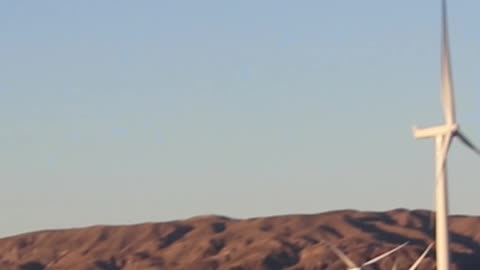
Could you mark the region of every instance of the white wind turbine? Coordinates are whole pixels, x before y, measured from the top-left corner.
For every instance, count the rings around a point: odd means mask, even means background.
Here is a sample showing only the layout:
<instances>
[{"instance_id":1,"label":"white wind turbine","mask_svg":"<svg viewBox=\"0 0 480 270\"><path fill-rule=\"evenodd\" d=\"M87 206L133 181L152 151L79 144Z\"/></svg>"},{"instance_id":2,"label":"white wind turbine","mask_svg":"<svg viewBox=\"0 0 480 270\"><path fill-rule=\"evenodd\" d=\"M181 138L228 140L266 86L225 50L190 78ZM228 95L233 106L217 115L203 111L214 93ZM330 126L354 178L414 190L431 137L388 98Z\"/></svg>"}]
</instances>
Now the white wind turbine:
<instances>
[{"instance_id":1,"label":"white wind turbine","mask_svg":"<svg viewBox=\"0 0 480 270\"><path fill-rule=\"evenodd\" d=\"M442 0L442 67L441 71L442 81L442 103L444 112L445 122L443 125L429 128L421 129L414 128L414 135L416 139L435 138L436 176L435 204L436 212L436 248L437 270L448 270L450 266L449 241L447 217L448 217L448 193L446 167L447 154L453 137L457 137L467 146L480 155L480 150L472 144L460 130L456 121L453 91L453 86L448 36L447 21L446 1Z\"/></svg>"},{"instance_id":2,"label":"white wind turbine","mask_svg":"<svg viewBox=\"0 0 480 270\"><path fill-rule=\"evenodd\" d=\"M409 243L407 242L397 247L378 256L364 263L360 266L356 265L348 256L336 247L328 242L324 241L331 250L344 262L347 267L347 270L362 270L367 266L373 264L386 257L397 251L403 247Z\"/></svg>"},{"instance_id":3,"label":"white wind turbine","mask_svg":"<svg viewBox=\"0 0 480 270\"><path fill-rule=\"evenodd\" d=\"M424 258L428 253L431 248L432 248L433 244L432 242L421 255L414 263L409 269L410 270L415 270L419 265ZM395 262L392 268L392 270L397 270L397 266L396 262Z\"/></svg>"}]
</instances>

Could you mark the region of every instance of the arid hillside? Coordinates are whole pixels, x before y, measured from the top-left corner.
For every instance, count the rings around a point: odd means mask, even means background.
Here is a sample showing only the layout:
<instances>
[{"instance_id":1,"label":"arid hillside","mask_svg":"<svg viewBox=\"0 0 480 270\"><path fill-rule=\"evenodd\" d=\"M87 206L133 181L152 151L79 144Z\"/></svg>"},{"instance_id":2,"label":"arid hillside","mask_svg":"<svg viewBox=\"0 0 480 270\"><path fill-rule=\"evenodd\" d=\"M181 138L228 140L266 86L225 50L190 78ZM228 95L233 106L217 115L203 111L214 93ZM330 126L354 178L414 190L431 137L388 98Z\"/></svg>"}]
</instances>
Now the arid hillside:
<instances>
[{"instance_id":1,"label":"arid hillside","mask_svg":"<svg viewBox=\"0 0 480 270\"><path fill-rule=\"evenodd\" d=\"M361 212L349 210L307 215L291 215L240 220L217 216L203 216L184 220L160 223L152 223L124 226L96 226L87 228L36 232L0 239L0 270L40 270L44 269L93 270L154 270L167 269L198 270L239 270L270 269L309 270L320 269L343 270L347 268L321 240L325 240L334 244L351 257L353 261L359 264L406 241L410 241L409 245L375 265L371 269L391 269L394 259L399 264L399 270L407 269L433 239L433 232L430 221L430 212L418 210L412 211L399 209L386 212ZM450 224L454 269L471 270L480 269L480 217L455 216L450 218ZM433 249L418 269L435 269Z\"/></svg>"}]
</instances>

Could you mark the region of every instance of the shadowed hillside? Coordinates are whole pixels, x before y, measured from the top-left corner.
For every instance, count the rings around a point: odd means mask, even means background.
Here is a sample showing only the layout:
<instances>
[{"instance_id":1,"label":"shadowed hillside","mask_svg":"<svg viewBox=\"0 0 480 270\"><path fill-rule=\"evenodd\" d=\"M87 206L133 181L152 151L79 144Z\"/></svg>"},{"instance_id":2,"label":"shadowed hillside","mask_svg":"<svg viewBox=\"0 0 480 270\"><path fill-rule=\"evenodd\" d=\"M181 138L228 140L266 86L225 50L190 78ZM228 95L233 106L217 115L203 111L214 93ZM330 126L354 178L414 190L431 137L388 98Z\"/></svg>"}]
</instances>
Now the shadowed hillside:
<instances>
[{"instance_id":1,"label":"shadowed hillside","mask_svg":"<svg viewBox=\"0 0 480 270\"><path fill-rule=\"evenodd\" d=\"M126 226L97 226L88 228L37 232L0 239L0 270L48 270L52 269L91 270L155 270L166 269L217 270L284 269L295 270L346 269L344 265L321 241L326 240L335 244L359 264L408 240L410 244L392 256L385 259L371 269L390 269L394 260L400 265L399 270L407 269L432 240L433 234L428 211L411 211L400 209L387 212L361 212L348 210L309 215L292 215L241 220L217 216L207 216L178 221L159 223L150 223ZM480 269L480 217L455 216L450 218L451 237L453 242L452 253L455 269L468 270ZM434 269L434 251L430 253L418 269Z\"/></svg>"}]
</instances>

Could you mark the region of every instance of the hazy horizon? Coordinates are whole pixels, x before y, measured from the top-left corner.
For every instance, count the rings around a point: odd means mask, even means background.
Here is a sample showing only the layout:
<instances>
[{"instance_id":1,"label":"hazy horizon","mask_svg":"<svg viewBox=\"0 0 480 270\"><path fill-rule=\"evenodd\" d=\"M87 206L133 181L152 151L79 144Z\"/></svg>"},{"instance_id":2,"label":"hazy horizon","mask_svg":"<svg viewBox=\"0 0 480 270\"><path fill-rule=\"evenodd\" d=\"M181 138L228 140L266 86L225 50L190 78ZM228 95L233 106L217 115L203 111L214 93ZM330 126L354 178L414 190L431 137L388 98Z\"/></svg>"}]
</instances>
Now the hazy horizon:
<instances>
[{"instance_id":1,"label":"hazy horizon","mask_svg":"<svg viewBox=\"0 0 480 270\"><path fill-rule=\"evenodd\" d=\"M30 2L8 1L0 3L0 27L3 37L0 47L0 135L1 142L0 165L0 237L36 230L87 226L97 224L127 224L188 218L196 215L215 214L239 218L350 209L380 211L398 208L433 209L433 142L413 140L412 126L429 126L443 121L440 103L440 1L406 1L393 3L376 0L357 2L306 1L294 4L286 1L243 2L193 1L89 1L72 3L53 1ZM449 23L457 115L461 129L480 146L480 77L480 42L477 28L480 3L473 1L449 2ZM449 158L450 214L480 215L475 203L480 158L455 140Z\"/></svg>"}]
</instances>

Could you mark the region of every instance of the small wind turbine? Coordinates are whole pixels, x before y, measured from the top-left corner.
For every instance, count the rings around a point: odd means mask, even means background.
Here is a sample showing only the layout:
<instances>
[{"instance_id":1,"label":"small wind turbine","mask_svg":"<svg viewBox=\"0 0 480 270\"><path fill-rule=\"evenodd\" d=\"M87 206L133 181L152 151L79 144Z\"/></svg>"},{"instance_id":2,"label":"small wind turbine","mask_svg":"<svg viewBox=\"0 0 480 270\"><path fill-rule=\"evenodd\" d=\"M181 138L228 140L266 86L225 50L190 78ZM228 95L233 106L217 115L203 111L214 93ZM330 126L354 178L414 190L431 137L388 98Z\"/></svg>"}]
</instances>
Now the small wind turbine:
<instances>
[{"instance_id":1,"label":"small wind turbine","mask_svg":"<svg viewBox=\"0 0 480 270\"><path fill-rule=\"evenodd\" d=\"M431 248L432 248L433 244L432 242L421 255L414 263L409 269L410 270L415 270L419 265L424 258L428 253ZM392 268L392 270L397 270L397 266L396 262L395 262Z\"/></svg>"},{"instance_id":2,"label":"small wind turbine","mask_svg":"<svg viewBox=\"0 0 480 270\"><path fill-rule=\"evenodd\" d=\"M348 256L336 247L328 242L324 241L331 250L344 262L347 267L347 270L362 270L367 266L373 264L386 257L395 252L403 247L409 243L407 242L397 247L378 256L364 263L360 266L356 265Z\"/></svg>"},{"instance_id":3,"label":"small wind turbine","mask_svg":"<svg viewBox=\"0 0 480 270\"><path fill-rule=\"evenodd\" d=\"M442 81L442 99L445 121L444 125L429 128L421 129L414 128L414 135L416 139L435 138L436 176L435 204L436 212L436 248L437 270L448 270L450 266L449 244L448 225L447 221L448 213L448 207L446 163L449 147L454 136L457 137L468 147L480 155L480 150L471 143L469 139L461 132L456 121L453 91L453 86L448 36L447 21L446 0L442 0L442 67L441 71Z\"/></svg>"}]
</instances>

